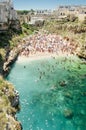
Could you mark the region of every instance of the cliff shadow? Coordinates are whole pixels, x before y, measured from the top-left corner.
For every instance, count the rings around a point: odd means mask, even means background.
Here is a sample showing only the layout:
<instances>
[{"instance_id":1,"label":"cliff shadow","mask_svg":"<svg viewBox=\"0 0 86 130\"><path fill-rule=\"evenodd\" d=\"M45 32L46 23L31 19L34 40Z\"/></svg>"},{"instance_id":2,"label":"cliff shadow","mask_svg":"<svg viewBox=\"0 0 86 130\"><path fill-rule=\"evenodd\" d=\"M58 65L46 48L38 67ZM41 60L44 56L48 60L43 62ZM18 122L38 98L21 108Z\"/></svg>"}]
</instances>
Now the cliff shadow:
<instances>
[{"instance_id":1,"label":"cliff shadow","mask_svg":"<svg viewBox=\"0 0 86 130\"><path fill-rule=\"evenodd\" d=\"M10 26L9 26L8 30L2 31L0 33L0 75L2 72L3 64L6 60L9 55L9 53L11 49L11 45L10 40L11 42L13 35L15 37L21 34L22 34L22 30L20 25L19 24L17 25L16 26L14 22L11 22ZM17 24L19 22L15 23Z\"/></svg>"}]
</instances>

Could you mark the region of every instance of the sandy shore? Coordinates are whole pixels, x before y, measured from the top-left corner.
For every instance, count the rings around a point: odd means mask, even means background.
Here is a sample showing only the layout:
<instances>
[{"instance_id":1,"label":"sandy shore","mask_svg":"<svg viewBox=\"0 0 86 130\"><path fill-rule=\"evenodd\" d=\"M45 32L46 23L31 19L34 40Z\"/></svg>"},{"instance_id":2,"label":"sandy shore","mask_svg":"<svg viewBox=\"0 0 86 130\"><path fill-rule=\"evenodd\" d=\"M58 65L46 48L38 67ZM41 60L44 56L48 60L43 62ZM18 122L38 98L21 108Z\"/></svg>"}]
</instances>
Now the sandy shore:
<instances>
[{"instance_id":1,"label":"sandy shore","mask_svg":"<svg viewBox=\"0 0 86 130\"><path fill-rule=\"evenodd\" d=\"M19 62L31 61L43 59L46 59L49 58L47 59L51 58L64 57L70 56L69 55L65 53L66 54L60 53L59 54L53 53L47 53L49 52L43 53L45 52L41 53L43 52L39 52L35 54L31 54L28 56L27 57L22 55L19 56L17 62L21 63Z\"/></svg>"},{"instance_id":2,"label":"sandy shore","mask_svg":"<svg viewBox=\"0 0 86 130\"><path fill-rule=\"evenodd\" d=\"M53 57L57 57L57 55L56 54L44 53L38 53L36 54L30 54L30 55L26 57L27 56L19 56L17 62L31 61L37 60L50 58Z\"/></svg>"}]
</instances>

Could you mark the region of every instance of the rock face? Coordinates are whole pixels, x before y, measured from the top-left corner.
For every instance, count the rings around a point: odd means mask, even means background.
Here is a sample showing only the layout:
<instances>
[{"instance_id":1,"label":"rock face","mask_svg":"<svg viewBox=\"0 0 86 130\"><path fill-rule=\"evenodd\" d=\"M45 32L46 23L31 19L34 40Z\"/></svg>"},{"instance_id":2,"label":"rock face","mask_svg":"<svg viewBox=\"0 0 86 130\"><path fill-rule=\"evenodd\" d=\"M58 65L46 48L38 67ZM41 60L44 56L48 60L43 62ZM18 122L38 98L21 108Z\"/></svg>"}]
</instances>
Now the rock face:
<instances>
[{"instance_id":1,"label":"rock face","mask_svg":"<svg viewBox=\"0 0 86 130\"><path fill-rule=\"evenodd\" d=\"M20 103L19 102L19 95L17 91L15 91L15 95L11 102L12 107L18 108L16 107L18 107Z\"/></svg>"},{"instance_id":2,"label":"rock face","mask_svg":"<svg viewBox=\"0 0 86 130\"><path fill-rule=\"evenodd\" d=\"M18 111L19 101L19 97L18 92L15 91L12 85L13 84L11 84L6 81L0 76L0 130L22 130L22 127L20 121L19 123L15 117L16 112ZM17 97L17 101L18 100L15 104L15 97Z\"/></svg>"},{"instance_id":3,"label":"rock face","mask_svg":"<svg viewBox=\"0 0 86 130\"><path fill-rule=\"evenodd\" d=\"M19 53L17 48L13 50L12 49L9 53L9 57L8 55L7 60L4 64L3 67L3 75L5 76L9 73L10 69L10 66L14 63L17 58Z\"/></svg>"},{"instance_id":4,"label":"rock face","mask_svg":"<svg viewBox=\"0 0 86 130\"><path fill-rule=\"evenodd\" d=\"M86 45L83 46L78 48L77 53L77 55L81 58L85 59L86 61Z\"/></svg>"}]
</instances>

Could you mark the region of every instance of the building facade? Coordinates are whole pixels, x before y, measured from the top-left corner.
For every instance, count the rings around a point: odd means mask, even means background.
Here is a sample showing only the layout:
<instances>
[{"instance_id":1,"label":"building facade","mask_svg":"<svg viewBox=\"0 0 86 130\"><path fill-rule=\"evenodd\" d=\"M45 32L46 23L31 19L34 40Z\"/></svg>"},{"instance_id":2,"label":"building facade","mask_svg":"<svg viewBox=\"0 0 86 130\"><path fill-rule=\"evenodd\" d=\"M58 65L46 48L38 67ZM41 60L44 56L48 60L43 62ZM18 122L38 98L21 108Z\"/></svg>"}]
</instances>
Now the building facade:
<instances>
[{"instance_id":1,"label":"building facade","mask_svg":"<svg viewBox=\"0 0 86 130\"><path fill-rule=\"evenodd\" d=\"M55 15L59 16L57 17L62 17L60 16L65 17L70 14L71 15L72 14L76 16L80 19L84 18L82 19L84 19L85 16L86 18L86 6L85 5L83 6L76 5L72 6L73 5L69 6L71 5L64 6L66 5L62 6L58 6L57 9L54 10Z\"/></svg>"}]
</instances>

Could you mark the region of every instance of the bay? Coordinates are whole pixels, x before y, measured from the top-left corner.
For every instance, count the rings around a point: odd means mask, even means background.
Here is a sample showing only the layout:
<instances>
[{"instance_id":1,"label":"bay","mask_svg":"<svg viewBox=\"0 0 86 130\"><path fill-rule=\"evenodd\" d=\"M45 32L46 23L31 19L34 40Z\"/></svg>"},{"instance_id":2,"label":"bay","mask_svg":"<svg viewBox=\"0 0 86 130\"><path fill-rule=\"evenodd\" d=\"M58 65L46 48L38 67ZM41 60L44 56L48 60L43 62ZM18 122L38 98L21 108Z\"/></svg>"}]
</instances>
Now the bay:
<instances>
[{"instance_id":1,"label":"bay","mask_svg":"<svg viewBox=\"0 0 86 130\"><path fill-rule=\"evenodd\" d=\"M86 121L86 64L83 64L83 61L78 58L79 57L74 56L71 56L67 57L56 57L58 58L53 57L45 59L42 59L29 61L29 57L28 59L21 62L17 61L16 62L13 66L11 71L7 78L7 80L11 82L15 87L16 90L18 90L20 97L20 101L21 109L19 113L17 113L17 117L21 122L24 130L85 130L86 128L85 119Z\"/></svg>"}]
</instances>

